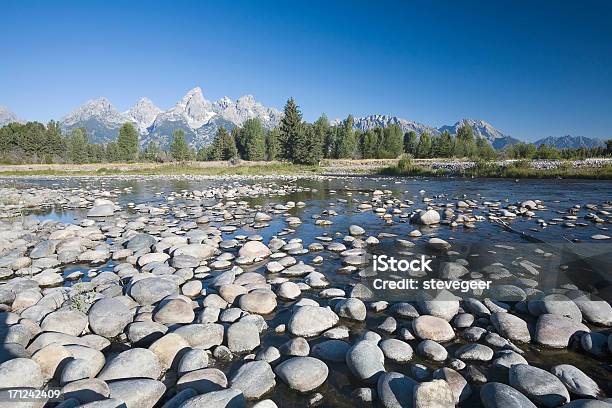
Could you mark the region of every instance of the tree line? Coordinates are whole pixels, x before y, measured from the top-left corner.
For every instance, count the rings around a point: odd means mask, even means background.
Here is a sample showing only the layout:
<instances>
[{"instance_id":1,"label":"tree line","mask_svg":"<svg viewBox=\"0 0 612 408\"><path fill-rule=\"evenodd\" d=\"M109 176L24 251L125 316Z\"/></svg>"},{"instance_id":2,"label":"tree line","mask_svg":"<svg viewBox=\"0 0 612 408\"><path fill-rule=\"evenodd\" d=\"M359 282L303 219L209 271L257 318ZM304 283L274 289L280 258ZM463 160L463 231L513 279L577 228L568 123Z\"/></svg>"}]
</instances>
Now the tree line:
<instances>
[{"instance_id":1,"label":"tree line","mask_svg":"<svg viewBox=\"0 0 612 408\"><path fill-rule=\"evenodd\" d=\"M461 126L455 136L446 131L438 135L430 135L427 131L418 135L413 131L404 133L398 125L370 129L365 131L354 129L354 118L350 115L339 123L332 125L324 114L312 124L305 121L294 99L290 97L284 108L284 114L277 129L265 129L259 119L248 119L241 126L231 129L219 128L211 144L196 151L188 143L182 130L174 130L168 149L163 149L155 142L151 142L141 149L137 130L129 123L122 125L118 132L117 140L106 144L90 143L85 128L77 128L63 135L58 122L51 121L46 126L38 122L12 123L0 128L0 161L6 163L81 163L150 161L155 162L196 160L200 161L241 159L253 161L284 160L299 164L317 164L323 159L379 159L396 158L405 154L417 158L471 158L485 160L504 158L529 159L571 159L608 156L612 155L612 140L608 140L605 147L574 149L558 149L552 146L521 143L508 146L501 150L495 150L485 138L475 136L472 128L466 125Z\"/></svg>"}]
</instances>

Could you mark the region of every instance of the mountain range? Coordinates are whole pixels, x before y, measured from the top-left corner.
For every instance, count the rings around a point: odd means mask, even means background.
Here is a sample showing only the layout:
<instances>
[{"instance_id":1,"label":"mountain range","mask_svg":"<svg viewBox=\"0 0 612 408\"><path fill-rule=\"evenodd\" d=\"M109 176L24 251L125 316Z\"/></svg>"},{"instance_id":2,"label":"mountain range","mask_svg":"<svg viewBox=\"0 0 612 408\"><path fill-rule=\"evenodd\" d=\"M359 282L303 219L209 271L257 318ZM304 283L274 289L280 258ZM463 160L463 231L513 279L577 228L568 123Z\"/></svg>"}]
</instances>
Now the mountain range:
<instances>
[{"instance_id":1,"label":"mountain range","mask_svg":"<svg viewBox=\"0 0 612 408\"><path fill-rule=\"evenodd\" d=\"M210 144L220 125L228 129L241 126L247 119L258 118L266 129L270 129L278 125L282 117L282 112L275 108L267 107L256 101L252 95L246 95L235 100L225 97L213 102L204 98L201 88L197 87L188 92L176 105L165 111L156 106L150 99L143 97L133 107L123 112L118 111L107 98L100 98L89 101L60 119L60 127L66 132L81 127L86 127L91 143L107 143L116 139L120 126L127 122L132 123L140 133L141 147L151 142L155 142L162 147L167 147L175 129L183 129L189 144L197 148ZM475 135L487 139L496 150L521 141L503 133L484 120L463 119L452 125L445 125L438 128L394 116L382 115L372 115L354 119L354 129L365 130L397 124L404 132L413 131L419 134L427 132L435 136L445 131L456 134L459 127L466 124L472 128ZM548 144L560 148L595 147L604 145L602 140L580 136L567 136L549 137L534 142L535 145ZM0 106L0 126L13 122L23 122L17 116L5 107ZM340 122L336 120L332 124Z\"/></svg>"}]
</instances>

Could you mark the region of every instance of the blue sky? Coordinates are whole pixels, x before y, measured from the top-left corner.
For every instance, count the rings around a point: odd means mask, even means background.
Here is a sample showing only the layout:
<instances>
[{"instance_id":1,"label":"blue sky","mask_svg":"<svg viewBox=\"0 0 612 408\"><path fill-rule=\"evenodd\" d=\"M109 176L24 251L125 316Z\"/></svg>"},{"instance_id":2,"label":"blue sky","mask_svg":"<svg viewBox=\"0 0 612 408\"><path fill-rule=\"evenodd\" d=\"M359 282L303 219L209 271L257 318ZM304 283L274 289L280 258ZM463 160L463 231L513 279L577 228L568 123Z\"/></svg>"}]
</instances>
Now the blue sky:
<instances>
[{"instance_id":1,"label":"blue sky","mask_svg":"<svg viewBox=\"0 0 612 408\"><path fill-rule=\"evenodd\" d=\"M264 104L281 108L289 96L295 97L308 121L325 112L331 118L378 113L390 114L436 126L451 124L463 117L483 118L507 134L527 140L569 134L603 138L612 137L612 2L606 0L582 2L512 1L321 1L295 2L277 1L188 2L134 1L3 1L0 29L0 105L5 105L23 118L45 121L60 117L89 99L106 96L122 111L144 95L166 110L192 87L201 86L207 99L236 98L249 92Z\"/></svg>"}]
</instances>

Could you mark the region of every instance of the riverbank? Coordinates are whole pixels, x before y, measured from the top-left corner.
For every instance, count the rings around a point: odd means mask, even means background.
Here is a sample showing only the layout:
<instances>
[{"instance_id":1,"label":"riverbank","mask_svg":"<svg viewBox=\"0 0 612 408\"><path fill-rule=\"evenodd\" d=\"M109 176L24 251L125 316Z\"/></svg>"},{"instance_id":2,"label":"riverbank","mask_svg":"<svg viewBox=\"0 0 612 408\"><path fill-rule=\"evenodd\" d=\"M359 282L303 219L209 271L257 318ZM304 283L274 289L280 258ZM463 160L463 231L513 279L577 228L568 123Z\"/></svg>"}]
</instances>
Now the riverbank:
<instances>
[{"instance_id":1,"label":"riverbank","mask_svg":"<svg viewBox=\"0 0 612 408\"><path fill-rule=\"evenodd\" d=\"M322 171L321 167L296 165L282 162L243 162L233 165L226 161L203 162L191 161L179 163L109 163L74 165L43 164L23 165L8 165L0 166L0 176L12 177L17 176L94 176L117 175L201 175L205 176L252 175L283 175L316 174Z\"/></svg>"},{"instance_id":2,"label":"riverbank","mask_svg":"<svg viewBox=\"0 0 612 408\"><path fill-rule=\"evenodd\" d=\"M513 178L517 179L532 178L556 178L612 180L612 159L596 159L569 161L548 160L532 161L512 160L493 162L478 161L432 162L426 163L413 161L404 159L393 165L380 169L377 174L393 176L418 176L435 177L450 176L488 178Z\"/></svg>"},{"instance_id":3,"label":"riverbank","mask_svg":"<svg viewBox=\"0 0 612 408\"><path fill-rule=\"evenodd\" d=\"M486 162L465 160L427 159L400 160L396 159L366 159L352 160L344 159L324 160L317 166L308 166L276 161L270 162L254 162L242 161L234 165L228 161L215 161L205 162L193 161L177 163L123 163L71 164L64 165L56 164L0 165L0 177L39 176L111 176L115 175L170 176L184 175L205 176L303 176L314 175L337 176L370 175L442 177L448 176L461 177L506 178L552 178L597 179L608 180L612 179L612 159L605 158L570 161L550 160L510 160Z\"/></svg>"}]
</instances>

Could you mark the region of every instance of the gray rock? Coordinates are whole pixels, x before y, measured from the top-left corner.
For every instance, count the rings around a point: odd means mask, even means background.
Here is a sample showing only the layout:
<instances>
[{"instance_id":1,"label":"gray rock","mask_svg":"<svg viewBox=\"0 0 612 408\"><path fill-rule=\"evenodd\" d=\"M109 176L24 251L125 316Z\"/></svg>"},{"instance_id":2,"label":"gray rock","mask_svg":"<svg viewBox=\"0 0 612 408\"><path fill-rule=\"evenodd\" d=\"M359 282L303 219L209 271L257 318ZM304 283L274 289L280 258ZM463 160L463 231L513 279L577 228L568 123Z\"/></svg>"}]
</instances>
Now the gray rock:
<instances>
[{"instance_id":1,"label":"gray rock","mask_svg":"<svg viewBox=\"0 0 612 408\"><path fill-rule=\"evenodd\" d=\"M195 313L193 310L191 303L181 299L172 299L168 300L163 300L155 309L153 317L156 322L168 325L169 324L181 323L180 324L192 323L195 318Z\"/></svg>"},{"instance_id":2,"label":"gray rock","mask_svg":"<svg viewBox=\"0 0 612 408\"><path fill-rule=\"evenodd\" d=\"M112 204L104 204L96 206L95 206L90 209L87 214L88 217L108 217L113 215L115 210L115 206Z\"/></svg>"},{"instance_id":3,"label":"gray rock","mask_svg":"<svg viewBox=\"0 0 612 408\"><path fill-rule=\"evenodd\" d=\"M255 324L248 322L239 321L230 325L227 331L227 345L232 352L237 353L249 352L251 351L260 345L259 330Z\"/></svg>"},{"instance_id":4,"label":"gray rock","mask_svg":"<svg viewBox=\"0 0 612 408\"><path fill-rule=\"evenodd\" d=\"M216 368L207 368L188 372L182 375L178 380L176 385L177 390L181 390L191 388L195 390L200 394L217 391L227 387L228 382L224 373L220 370Z\"/></svg>"},{"instance_id":5,"label":"gray rock","mask_svg":"<svg viewBox=\"0 0 612 408\"><path fill-rule=\"evenodd\" d=\"M456 350L455 355L458 358L462 360L487 361L490 361L493 357L494 352L490 347L475 343L473 344L467 344L463 346Z\"/></svg>"},{"instance_id":6,"label":"gray rock","mask_svg":"<svg viewBox=\"0 0 612 408\"><path fill-rule=\"evenodd\" d=\"M191 398L182 404L179 408L242 408L246 407L246 401L241 391L233 388L211 392Z\"/></svg>"},{"instance_id":7,"label":"gray rock","mask_svg":"<svg viewBox=\"0 0 612 408\"><path fill-rule=\"evenodd\" d=\"M54 241L44 240L46 241L42 241L35 246L30 253L29 258L36 259L48 257L54 254L56 249L57 243Z\"/></svg>"},{"instance_id":8,"label":"gray rock","mask_svg":"<svg viewBox=\"0 0 612 408\"><path fill-rule=\"evenodd\" d=\"M210 349L215 346L223 344L224 332L224 328L221 324L213 323L207 323L205 324L191 324L179 327L173 332L186 339L192 348Z\"/></svg>"},{"instance_id":9,"label":"gray rock","mask_svg":"<svg viewBox=\"0 0 612 408\"><path fill-rule=\"evenodd\" d=\"M41 329L44 331L60 332L75 336L79 335L83 332L87 325L87 316L82 312L78 310L62 309L46 315L41 323Z\"/></svg>"},{"instance_id":10,"label":"gray rock","mask_svg":"<svg viewBox=\"0 0 612 408\"><path fill-rule=\"evenodd\" d=\"M590 354L599 357L605 357L608 353L608 340L607 336L601 333L595 332L591 332L583 334L580 340L582 348Z\"/></svg>"},{"instance_id":11,"label":"gray rock","mask_svg":"<svg viewBox=\"0 0 612 408\"><path fill-rule=\"evenodd\" d=\"M526 322L520 318L509 313L503 312L496 312L491 315L491 322L500 335L512 341L515 341L527 343L532 339Z\"/></svg>"},{"instance_id":12,"label":"gray rock","mask_svg":"<svg viewBox=\"0 0 612 408\"><path fill-rule=\"evenodd\" d=\"M417 213L417 221L421 224L425 225L429 225L438 224L440 221L440 215L437 211L433 210L429 210L419 213Z\"/></svg>"},{"instance_id":13,"label":"gray rock","mask_svg":"<svg viewBox=\"0 0 612 408\"><path fill-rule=\"evenodd\" d=\"M580 322L582 321L582 313L576 304L568 297L562 294L549 294L541 298L530 300L528 303L528 309L531 314L535 316L538 316L542 314L553 314L568 317Z\"/></svg>"},{"instance_id":14,"label":"gray rock","mask_svg":"<svg viewBox=\"0 0 612 408\"><path fill-rule=\"evenodd\" d=\"M340 301L334 307L335 311L339 317L359 321L365 321L367 312L365 304L360 299L354 298L348 298Z\"/></svg>"},{"instance_id":15,"label":"gray rock","mask_svg":"<svg viewBox=\"0 0 612 408\"><path fill-rule=\"evenodd\" d=\"M583 397L591 397L596 398L600 393L599 385L582 371L576 367L568 364L563 364L552 367L550 371L564 384L571 393Z\"/></svg>"},{"instance_id":16,"label":"gray rock","mask_svg":"<svg viewBox=\"0 0 612 408\"><path fill-rule=\"evenodd\" d=\"M496 357L493 361L493 366L508 369L514 365L519 364L528 364L527 360L519 354L514 351L510 350L501 350L496 353L495 357Z\"/></svg>"},{"instance_id":17,"label":"gray rock","mask_svg":"<svg viewBox=\"0 0 612 408\"><path fill-rule=\"evenodd\" d=\"M553 348L567 348L573 336L585 333L590 331L587 326L573 319L558 315L550 314L544 314L539 316L536 326L534 339L539 344Z\"/></svg>"},{"instance_id":18,"label":"gray rock","mask_svg":"<svg viewBox=\"0 0 612 408\"><path fill-rule=\"evenodd\" d=\"M276 296L271 290L265 289L257 289L241 296L239 302L240 309L250 312L265 315L273 312L277 305Z\"/></svg>"},{"instance_id":19,"label":"gray rock","mask_svg":"<svg viewBox=\"0 0 612 408\"><path fill-rule=\"evenodd\" d=\"M168 330L166 326L160 323L149 321L137 321L128 325L127 330L127 334L128 338L133 345L142 346L148 346L158 339L162 337Z\"/></svg>"},{"instance_id":20,"label":"gray rock","mask_svg":"<svg viewBox=\"0 0 612 408\"><path fill-rule=\"evenodd\" d=\"M15 358L0 364L0 383L4 388L17 387L27 387L42 388L44 380L41 368L37 362L27 358Z\"/></svg>"},{"instance_id":21,"label":"gray rock","mask_svg":"<svg viewBox=\"0 0 612 408\"><path fill-rule=\"evenodd\" d=\"M505 384L494 382L485 384L481 389L480 394L481 400L485 408L537 408L527 397L517 390Z\"/></svg>"},{"instance_id":22,"label":"gray rock","mask_svg":"<svg viewBox=\"0 0 612 408\"><path fill-rule=\"evenodd\" d=\"M231 386L242 391L246 399L258 399L276 386L275 375L270 365L264 361L254 361L243 364L233 376L230 382Z\"/></svg>"},{"instance_id":23,"label":"gray rock","mask_svg":"<svg viewBox=\"0 0 612 408\"><path fill-rule=\"evenodd\" d=\"M448 356L448 352L443 346L436 342L432 340L423 340L418 344L417 349L417 353L422 356L430 360L435 361L444 361Z\"/></svg>"},{"instance_id":24,"label":"gray rock","mask_svg":"<svg viewBox=\"0 0 612 408\"><path fill-rule=\"evenodd\" d=\"M345 362L347 352L351 346L347 342L340 340L327 340L312 347L312 355L322 360L336 363Z\"/></svg>"},{"instance_id":25,"label":"gray rock","mask_svg":"<svg viewBox=\"0 0 612 408\"><path fill-rule=\"evenodd\" d=\"M589 322L595 324L608 327L612 326L612 305L606 301L593 295L588 295L581 293L568 293L569 296L580 310L584 319Z\"/></svg>"},{"instance_id":26,"label":"gray rock","mask_svg":"<svg viewBox=\"0 0 612 408\"><path fill-rule=\"evenodd\" d=\"M83 404L108 398L110 395L110 389L107 383L102 380L93 378L95 379L80 379L64 386L62 390L63 397L67 399L73 398L77 400L82 404Z\"/></svg>"},{"instance_id":27,"label":"gray rock","mask_svg":"<svg viewBox=\"0 0 612 408\"><path fill-rule=\"evenodd\" d=\"M205 350L201 349L191 349L183 353L181 357L176 371L180 374L184 374L188 372L202 369L207 368L209 360L208 354Z\"/></svg>"},{"instance_id":28,"label":"gray rock","mask_svg":"<svg viewBox=\"0 0 612 408\"><path fill-rule=\"evenodd\" d=\"M114 358L110 360L98 375L98 378L105 380L110 380L141 377L144 378L157 379L161 376L162 368L159 359L153 352L147 349L139 348L133 348L120 353Z\"/></svg>"},{"instance_id":29,"label":"gray rock","mask_svg":"<svg viewBox=\"0 0 612 408\"><path fill-rule=\"evenodd\" d=\"M302 337L297 337L292 339L291 339L284 343L279 349L282 354L292 356L308 356L310 352L310 347L306 339Z\"/></svg>"},{"instance_id":30,"label":"gray rock","mask_svg":"<svg viewBox=\"0 0 612 408\"><path fill-rule=\"evenodd\" d=\"M132 314L126 305L116 298L104 298L94 303L90 309L88 315L90 329L95 333L108 338L114 337L121 333L124 329L132 320Z\"/></svg>"},{"instance_id":31,"label":"gray rock","mask_svg":"<svg viewBox=\"0 0 612 408\"><path fill-rule=\"evenodd\" d=\"M442 379L446 381L450 387L453 395L454 400L454 404L458 404L466 400L470 396L472 391L470 386L462 375L458 372L450 368L444 367L437 370L433 373L433 379Z\"/></svg>"},{"instance_id":32,"label":"gray rock","mask_svg":"<svg viewBox=\"0 0 612 408\"><path fill-rule=\"evenodd\" d=\"M177 283L171 279L159 277L150 277L148 278L140 279L131 285L129 293L132 298L141 305L152 305L158 302L167 296L180 293Z\"/></svg>"},{"instance_id":33,"label":"gray rock","mask_svg":"<svg viewBox=\"0 0 612 408\"><path fill-rule=\"evenodd\" d=\"M414 334L421 339L427 339L442 342L449 341L454 338L455 334L449 323L445 320L438 317L426 315L422 315L412 321L412 327Z\"/></svg>"},{"instance_id":34,"label":"gray rock","mask_svg":"<svg viewBox=\"0 0 612 408\"><path fill-rule=\"evenodd\" d=\"M92 371L93 371L90 367L89 361L80 358L76 358L67 362L63 367L60 378L60 384L64 385L65 384L79 380L90 378L96 375L97 372L92 375Z\"/></svg>"},{"instance_id":35,"label":"gray rock","mask_svg":"<svg viewBox=\"0 0 612 408\"><path fill-rule=\"evenodd\" d=\"M384 355L381 349L374 342L363 340L358 342L350 348L346 354L346 362L352 374L361 381L372 384L378 380L378 376L385 371L384 362Z\"/></svg>"},{"instance_id":36,"label":"gray rock","mask_svg":"<svg viewBox=\"0 0 612 408\"><path fill-rule=\"evenodd\" d=\"M407 343L400 340L394 339L387 339L380 342L379 345L380 349L382 350L385 357L390 360L397 363L404 363L409 361L412 359L413 353L412 347Z\"/></svg>"},{"instance_id":37,"label":"gray rock","mask_svg":"<svg viewBox=\"0 0 612 408\"><path fill-rule=\"evenodd\" d=\"M297 336L309 337L319 335L324 331L332 327L338 322L339 318L334 312L327 308L312 306L301 306L294 312L289 321L287 327L289 332Z\"/></svg>"},{"instance_id":38,"label":"gray rock","mask_svg":"<svg viewBox=\"0 0 612 408\"><path fill-rule=\"evenodd\" d=\"M315 389L325 382L329 371L327 365L322 361L312 357L294 357L278 365L275 369L275 371L279 378L292 389L301 392L308 392Z\"/></svg>"},{"instance_id":39,"label":"gray rock","mask_svg":"<svg viewBox=\"0 0 612 408\"><path fill-rule=\"evenodd\" d=\"M379 400L382 406L386 408L397 408L412 407L414 393L414 389L418 382L400 373L394 372L388 372L379 376L377 383L377 392Z\"/></svg>"},{"instance_id":40,"label":"gray rock","mask_svg":"<svg viewBox=\"0 0 612 408\"><path fill-rule=\"evenodd\" d=\"M162 382L150 379L132 379L109 382L110 397L119 400L124 401L127 408L150 408L156 405L166 391L166 387Z\"/></svg>"},{"instance_id":41,"label":"gray rock","mask_svg":"<svg viewBox=\"0 0 612 408\"><path fill-rule=\"evenodd\" d=\"M520 364L511 366L509 373L509 384L538 404L547 407L556 407L564 404L570 401L569 393L562 382L554 375L542 369L528 365Z\"/></svg>"},{"instance_id":42,"label":"gray rock","mask_svg":"<svg viewBox=\"0 0 612 408\"><path fill-rule=\"evenodd\" d=\"M440 408L455 408L454 397L451 388L445 380L441 379L436 379L430 382L423 382L417 385L414 390L414 408L429 408L433 407Z\"/></svg>"}]
</instances>

